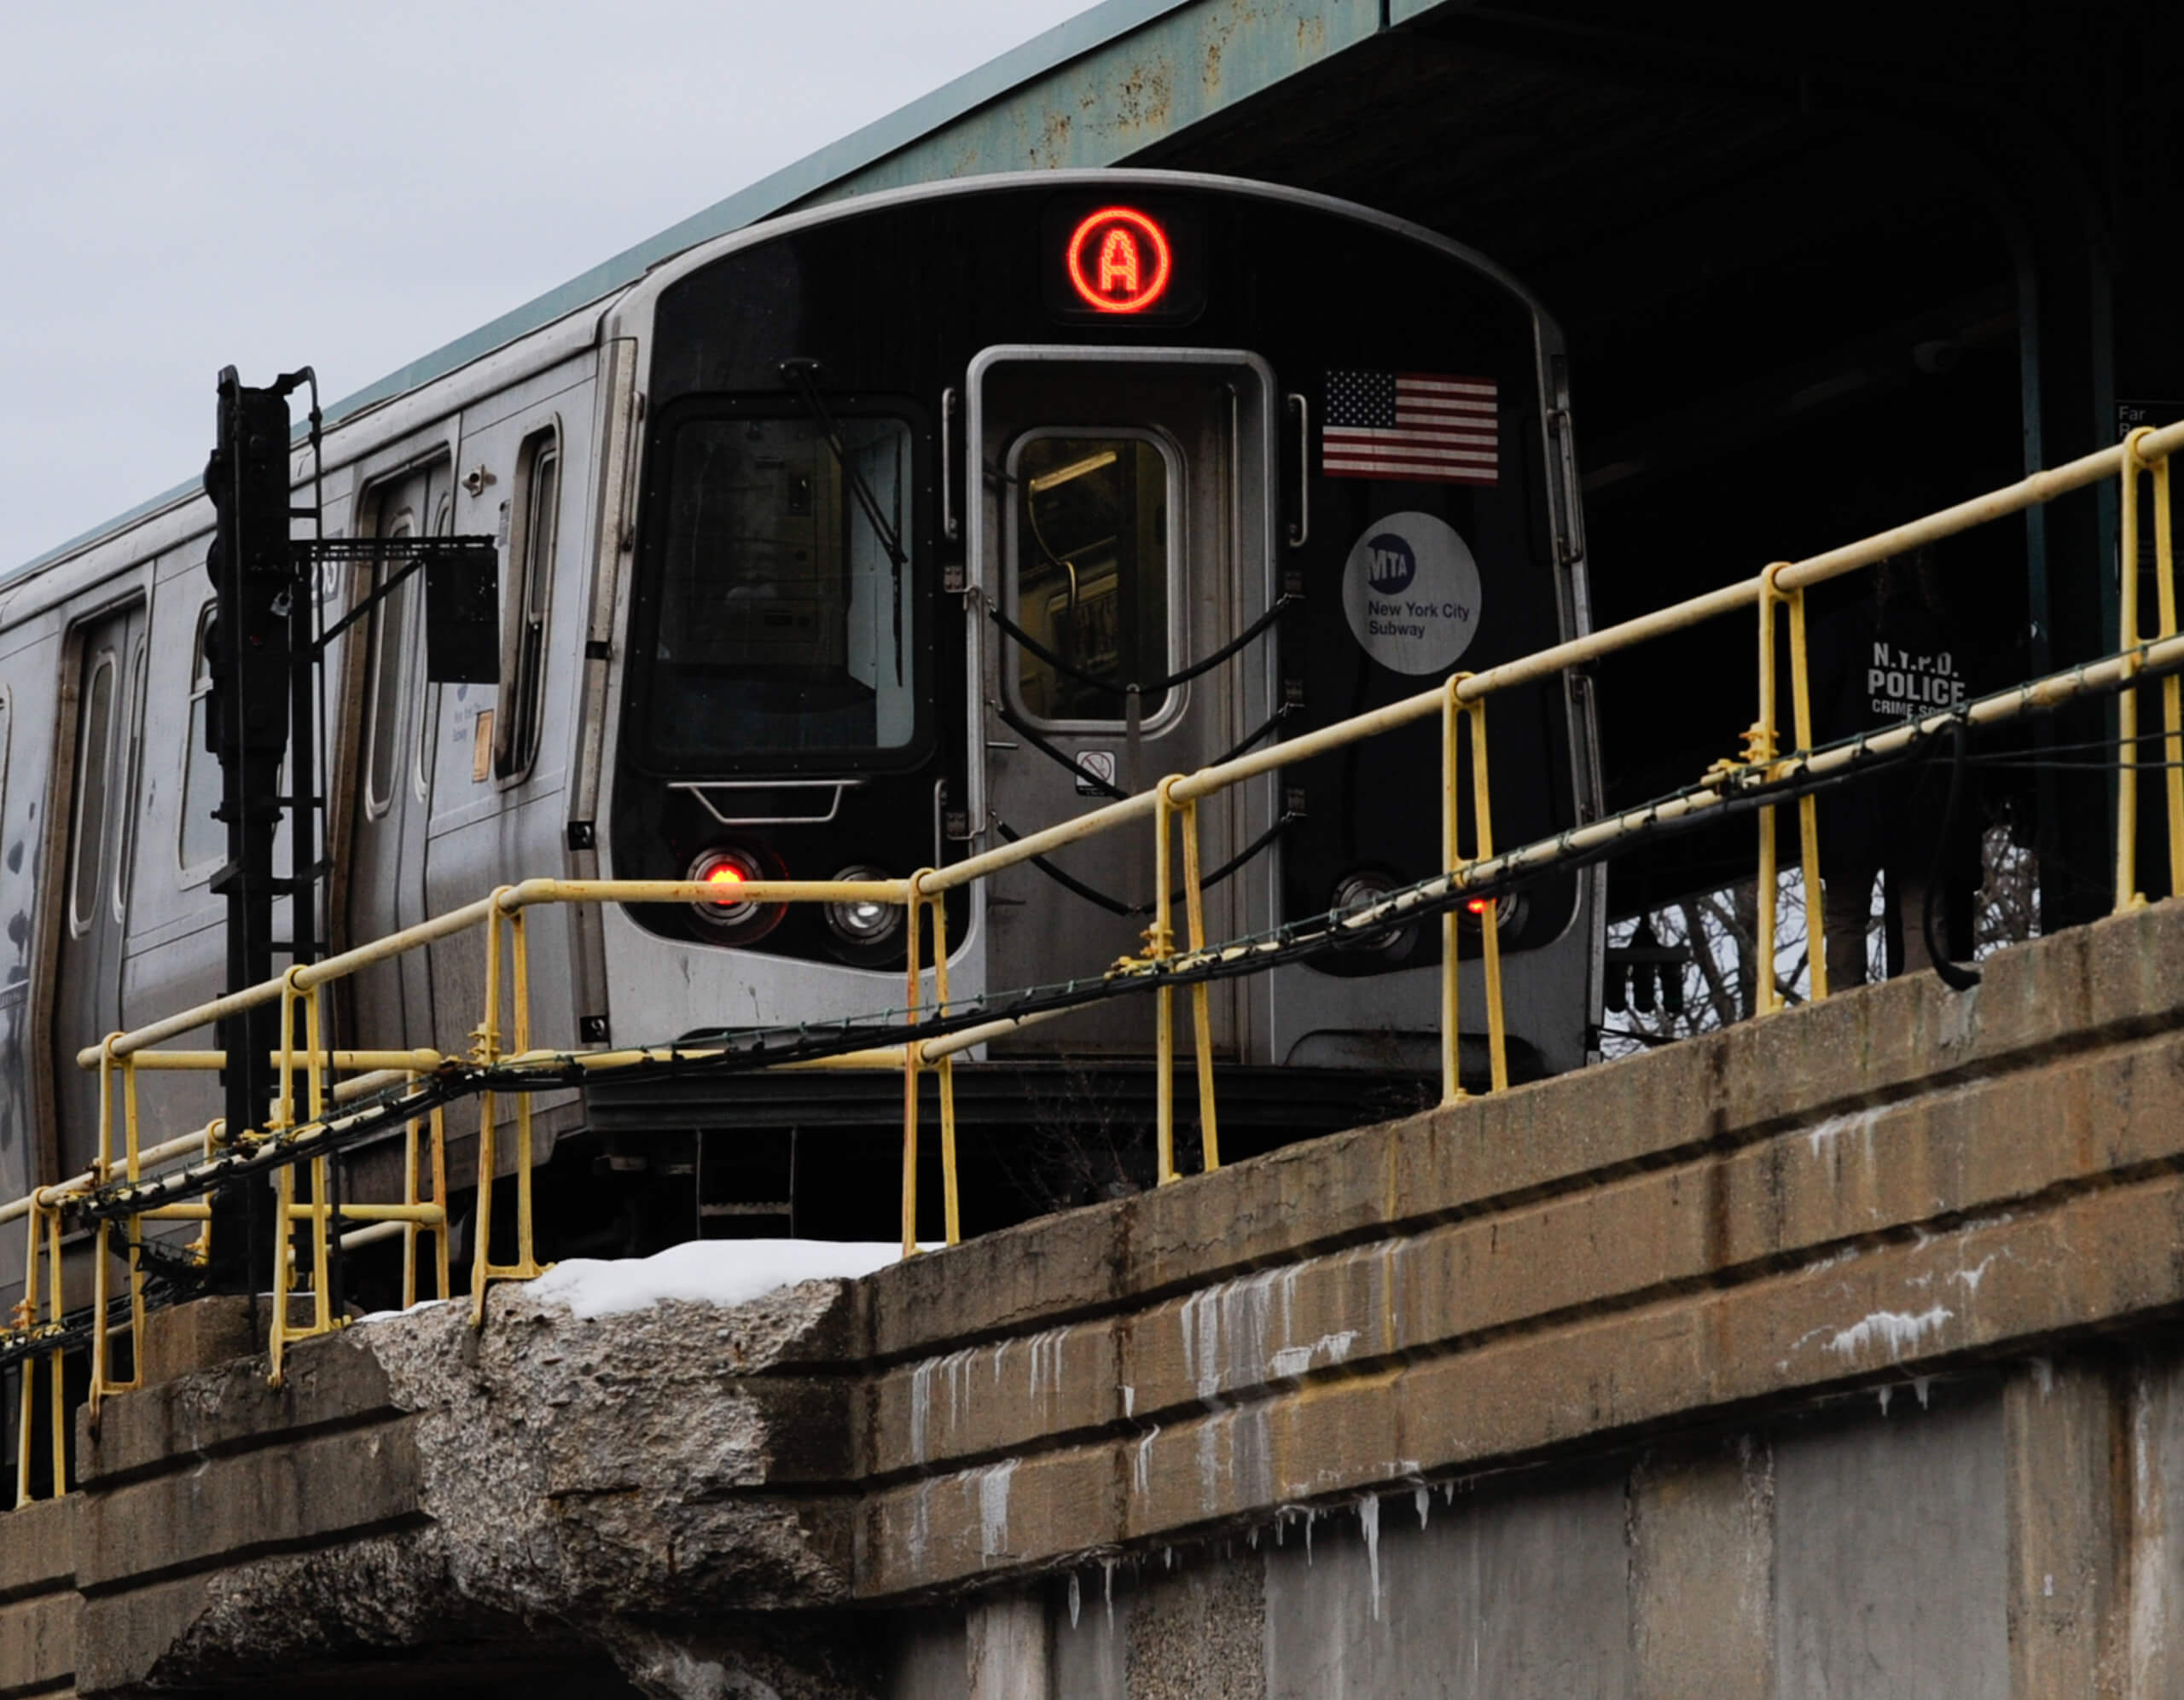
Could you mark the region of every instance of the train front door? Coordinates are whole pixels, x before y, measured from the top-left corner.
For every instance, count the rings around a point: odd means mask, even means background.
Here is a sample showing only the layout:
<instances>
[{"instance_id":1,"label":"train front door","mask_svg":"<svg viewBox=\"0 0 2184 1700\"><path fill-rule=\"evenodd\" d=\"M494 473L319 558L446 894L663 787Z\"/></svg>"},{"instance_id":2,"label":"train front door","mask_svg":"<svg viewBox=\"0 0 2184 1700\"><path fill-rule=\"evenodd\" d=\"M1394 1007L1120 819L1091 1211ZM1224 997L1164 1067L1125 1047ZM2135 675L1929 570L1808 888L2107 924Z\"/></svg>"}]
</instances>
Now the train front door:
<instances>
[{"instance_id":1,"label":"train front door","mask_svg":"<svg viewBox=\"0 0 2184 1700\"><path fill-rule=\"evenodd\" d=\"M99 1076L78 1068L77 1054L121 1027L123 957L136 794L140 789L146 633L145 604L137 600L84 623L74 647L75 727L68 797L69 825L57 919L51 1065L58 1138L59 1178L89 1168L97 1154Z\"/></svg>"},{"instance_id":2,"label":"train front door","mask_svg":"<svg viewBox=\"0 0 2184 1700\"><path fill-rule=\"evenodd\" d=\"M1275 690L1275 634L1269 630L1194 677L1177 676L1234 640L1271 606L1275 496L1274 382L1263 361L1221 351L1001 347L982 353L969 372L967 540L983 749L971 753L984 785L973 827L983 848L1058 824L1229 754L1266 725ZM998 990L1098 974L1118 957L1143 951L1155 897L1153 830L1149 823L1115 830L998 874L986 888L986 983ZM1275 782L1269 778L1210 800L1199 809L1202 867L1211 874L1251 845L1262 849L1206 893L1209 937L1225 938L1270 920ZM1096 1007L1025 1034L1024 1048L1141 1055L1153 1047L1153 1001L1139 996ZM1214 988L1214 1045L1221 1055L1249 1057L1266 1024L1253 987L1239 979ZM1180 902L1173 922L1179 943L1188 937Z\"/></svg>"}]
</instances>

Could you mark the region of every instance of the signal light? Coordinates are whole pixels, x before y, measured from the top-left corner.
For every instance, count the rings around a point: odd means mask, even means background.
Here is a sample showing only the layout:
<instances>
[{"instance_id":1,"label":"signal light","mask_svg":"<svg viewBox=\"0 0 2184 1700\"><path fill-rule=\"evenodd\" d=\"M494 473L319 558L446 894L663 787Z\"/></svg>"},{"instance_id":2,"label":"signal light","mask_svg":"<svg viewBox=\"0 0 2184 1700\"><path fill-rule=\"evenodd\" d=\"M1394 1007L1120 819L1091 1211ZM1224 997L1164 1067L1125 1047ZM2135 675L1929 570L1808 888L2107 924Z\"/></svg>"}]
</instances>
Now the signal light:
<instances>
[{"instance_id":1,"label":"signal light","mask_svg":"<svg viewBox=\"0 0 2184 1700\"><path fill-rule=\"evenodd\" d=\"M1472 915L1482 916L1486 914L1490 906L1490 899L1475 898L1468 901L1466 907Z\"/></svg>"}]
</instances>

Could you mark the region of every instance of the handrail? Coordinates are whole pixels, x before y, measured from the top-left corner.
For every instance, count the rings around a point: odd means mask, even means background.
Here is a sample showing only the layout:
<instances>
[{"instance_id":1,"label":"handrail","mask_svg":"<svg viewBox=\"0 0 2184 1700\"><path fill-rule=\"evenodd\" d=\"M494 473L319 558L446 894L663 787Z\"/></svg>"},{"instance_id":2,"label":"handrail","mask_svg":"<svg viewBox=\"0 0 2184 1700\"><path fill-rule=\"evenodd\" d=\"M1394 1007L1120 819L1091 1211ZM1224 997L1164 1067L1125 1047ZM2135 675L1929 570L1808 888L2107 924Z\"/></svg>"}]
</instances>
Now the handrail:
<instances>
[{"instance_id":1,"label":"handrail","mask_svg":"<svg viewBox=\"0 0 2184 1700\"><path fill-rule=\"evenodd\" d=\"M2169 525L2169 461L2184 445L2182 424L2134 432L2126 441L1884 531L1489 668L1269 746L1217 762L940 869L880 881L752 880L733 888L737 903L881 902L909 911L906 1024L915 1029L928 972L940 1013L949 1010L944 896L1057 850L1150 819L1156 826L1157 900L1143 956L1114 966L1109 978L1158 972L1159 1180L1174 1181L1172 970L1263 953L1265 942L1207 940L1195 805L1228 789L1405 725L1441 720L1443 872L1407 891L1344 914L1345 927L1442 906L1443 1100L1459 1098L1455 894L1501 886L1547 866L1605 855L1621 838L1754 797L1760 814L1760 958L1772 963L1774 797L1909 751L1940 728L1983 725L2101 691L2123 690L2125 734L2135 730L2135 680L2163 672L2172 890L2184 870L2184 708L2175 674L2184 669ZM432 1198L423 1197L419 1111L410 1112L402 1203L336 1202L323 1146L309 1146L331 1107L462 1062L433 1049L325 1049L321 1039L320 991L362 969L480 928L485 935L486 1006L468 1061L484 1065L473 1306L480 1320L486 1283L537 1273L531 1250L530 1094L516 1091L519 1262L494 1266L487 1245L499 1065L558 1059L596 1070L710 1054L703 1045L574 1053L537 1049L531 1034L525 916L534 907L590 903L703 903L724 900L720 887L691 880L527 879L397 932L84 1047L76 1060L102 1074L100 1158L91 1169L0 1206L0 1223L29 1219L32 1249L15 1341L37 1343L60 1332L61 1213L76 1199L160 1165L295 1134L294 1154L277 1156L281 1203L275 1292L290 1285L289 1224L307 1224L312 1239L314 1326L291 1330L282 1297L273 1335L276 1379L282 1342L334 1326L326 1283L332 1245L404 1236L405 1297L415 1297L418 1237L437 1234L441 1294L448 1293L446 1174L440 1110L431 1109ZM2113 477L2121 476L2126 548L2139 536L2139 477L2152 478L2159 630L2140 633L2134 557L2116 653L1967 704L1815 749L1806 674L1805 589ZM1720 762L1689 792L1497 854L1493 844L1484 711L1488 698L1727 614L1757 612L1760 709L1740 757ZM148 1146L138 1140L137 1073L218 1069L224 1053L157 1048L193 1030L277 1001L283 1006L278 1097L266 1127L227 1138L220 1123ZM938 1077L948 1241L957 1238L951 1059L967 1049L1068 1012L1041 1007L872 1049L770 1066L896 1069L904 1076L905 1255L914 1250L918 1074ZM1218 1166L1206 984L1191 978L1204 1168ZM175 1203L101 1216L100 1243L125 1217L135 1316L142 1320L141 1221L210 1219L204 1204ZM2117 907L2145 901L2135 894L2135 764L2129 749L2118 791ZM1493 1089L1507 1088L1496 925L1490 914L1481 927ZM1778 751L1775 609L1787 608L1796 750ZM98 1260L92 1400L114 1384L106 1372L106 1256ZM1472 855L1464 856L1457 743L1469 734ZM1177 949L1171 873L1174 831L1180 830L1188 945ZM1816 878L1813 803L1800 795L1806 879ZM294 1166L307 1160L314 1171L311 1201L294 1202ZM115 1152L111 1085L121 1082L123 1150ZM923 915L933 916L933 965L922 966ZM1814 956L1813 993L1826 996L1825 964ZM513 1000L508 1047L502 1044L502 1005ZM506 925L512 949L504 977L500 933ZM28 1494L27 1441L18 1478ZM366 1226L336 1237L336 1219Z\"/></svg>"}]
</instances>

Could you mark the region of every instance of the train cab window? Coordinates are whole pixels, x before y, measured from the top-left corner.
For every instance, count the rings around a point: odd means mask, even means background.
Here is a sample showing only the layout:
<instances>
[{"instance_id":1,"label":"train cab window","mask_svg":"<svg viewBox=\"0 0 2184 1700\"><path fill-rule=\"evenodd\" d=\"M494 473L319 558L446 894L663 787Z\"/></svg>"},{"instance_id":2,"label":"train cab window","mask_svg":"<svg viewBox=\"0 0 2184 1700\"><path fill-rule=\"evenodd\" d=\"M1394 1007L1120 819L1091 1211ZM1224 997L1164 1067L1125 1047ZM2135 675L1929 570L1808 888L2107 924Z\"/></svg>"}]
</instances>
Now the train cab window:
<instances>
[{"instance_id":1,"label":"train cab window","mask_svg":"<svg viewBox=\"0 0 2184 1700\"><path fill-rule=\"evenodd\" d=\"M895 417L840 417L840 457L810 419L745 417L687 421L674 433L646 732L653 756L676 766L816 751L848 753L906 749L918 734L915 611L909 552L914 534L911 431Z\"/></svg>"},{"instance_id":2,"label":"train cab window","mask_svg":"<svg viewBox=\"0 0 2184 1700\"><path fill-rule=\"evenodd\" d=\"M80 705L73 844L69 885L69 919L72 935L83 936L97 919L110 801L113 724L118 692L118 658L110 648L95 657Z\"/></svg>"},{"instance_id":3,"label":"train cab window","mask_svg":"<svg viewBox=\"0 0 2184 1700\"><path fill-rule=\"evenodd\" d=\"M518 471L521 502L510 553L516 567L510 591L501 670L503 691L495 751L496 773L502 778L517 777L529 770L537 754L543 697L547 620L552 590L560 493L559 456L555 433L550 430L537 433L526 443Z\"/></svg>"},{"instance_id":4,"label":"train cab window","mask_svg":"<svg viewBox=\"0 0 2184 1700\"><path fill-rule=\"evenodd\" d=\"M1118 722L1126 719L1128 685L1162 678L1171 670L1170 531L1176 468L1160 442L1147 436L1038 432L1019 440L1012 456L1014 510L1011 615L1038 644L1067 664L1060 668L1026 645L1015 645L1014 690L1023 711L1047 723ZM1169 699L1165 687L1141 693L1139 712L1146 719L1157 716Z\"/></svg>"},{"instance_id":5,"label":"train cab window","mask_svg":"<svg viewBox=\"0 0 2184 1700\"><path fill-rule=\"evenodd\" d=\"M212 813L221 799L221 772L217 755L209 749L207 737L212 677L207 645L216 607L209 600L198 618L194 647L186 745L182 780L178 856L185 874L201 870L224 857L226 849L225 827Z\"/></svg>"}]
</instances>

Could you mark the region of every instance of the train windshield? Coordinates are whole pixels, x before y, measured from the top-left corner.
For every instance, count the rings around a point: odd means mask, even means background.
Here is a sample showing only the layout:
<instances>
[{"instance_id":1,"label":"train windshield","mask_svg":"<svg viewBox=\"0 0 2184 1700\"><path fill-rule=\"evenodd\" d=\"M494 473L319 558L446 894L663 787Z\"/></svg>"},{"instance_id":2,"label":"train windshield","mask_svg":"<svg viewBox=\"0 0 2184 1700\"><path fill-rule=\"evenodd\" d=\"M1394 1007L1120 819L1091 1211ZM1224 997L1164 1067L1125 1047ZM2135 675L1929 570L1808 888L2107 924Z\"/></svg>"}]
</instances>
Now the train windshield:
<instances>
[{"instance_id":1,"label":"train windshield","mask_svg":"<svg viewBox=\"0 0 2184 1700\"><path fill-rule=\"evenodd\" d=\"M907 422L886 416L831 419L742 417L689 421L674 432L646 735L654 756L683 765L770 752L884 751L908 746L916 732L913 588L908 557L911 525L912 438Z\"/></svg>"}]
</instances>

